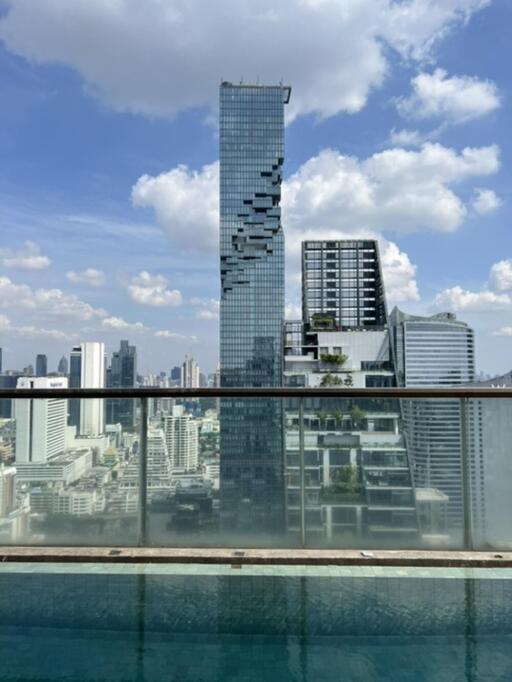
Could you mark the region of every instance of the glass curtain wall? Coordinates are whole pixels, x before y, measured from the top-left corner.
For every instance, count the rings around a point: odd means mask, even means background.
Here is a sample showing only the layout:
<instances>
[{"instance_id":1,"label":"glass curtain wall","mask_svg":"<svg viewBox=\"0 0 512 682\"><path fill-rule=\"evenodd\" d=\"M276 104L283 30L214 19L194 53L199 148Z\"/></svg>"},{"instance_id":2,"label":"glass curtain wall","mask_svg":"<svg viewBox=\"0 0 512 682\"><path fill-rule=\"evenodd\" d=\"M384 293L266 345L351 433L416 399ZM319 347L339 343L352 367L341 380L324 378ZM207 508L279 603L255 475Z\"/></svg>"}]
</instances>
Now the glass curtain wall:
<instances>
[{"instance_id":1,"label":"glass curtain wall","mask_svg":"<svg viewBox=\"0 0 512 682\"><path fill-rule=\"evenodd\" d=\"M282 384L282 333L284 314L284 241L280 207L282 172L284 157L284 105L290 97L290 88L282 86L236 85L224 82L220 88L220 264L221 286L220 322L220 379L222 387L276 387ZM281 401L261 400L222 400L220 408L220 436L222 456L220 467L220 513L223 527L249 533L256 529L279 533L284 527L283 432Z\"/></svg>"}]
</instances>

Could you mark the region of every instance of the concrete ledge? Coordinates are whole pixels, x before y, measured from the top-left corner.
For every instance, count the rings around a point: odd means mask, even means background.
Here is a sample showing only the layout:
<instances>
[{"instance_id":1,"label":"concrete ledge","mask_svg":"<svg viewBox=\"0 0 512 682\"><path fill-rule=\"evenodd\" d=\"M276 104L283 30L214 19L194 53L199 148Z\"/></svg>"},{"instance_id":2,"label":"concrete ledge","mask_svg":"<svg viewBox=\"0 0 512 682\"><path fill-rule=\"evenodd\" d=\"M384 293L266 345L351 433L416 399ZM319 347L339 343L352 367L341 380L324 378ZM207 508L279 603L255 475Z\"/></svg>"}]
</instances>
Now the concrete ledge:
<instances>
[{"instance_id":1,"label":"concrete ledge","mask_svg":"<svg viewBox=\"0 0 512 682\"><path fill-rule=\"evenodd\" d=\"M334 550L296 549L245 549L161 548L85 547L71 547L5 546L0 549L0 562L15 562L126 563L181 563L247 565L339 565L461 567L482 568L512 568L512 552L421 551L417 550Z\"/></svg>"}]
</instances>

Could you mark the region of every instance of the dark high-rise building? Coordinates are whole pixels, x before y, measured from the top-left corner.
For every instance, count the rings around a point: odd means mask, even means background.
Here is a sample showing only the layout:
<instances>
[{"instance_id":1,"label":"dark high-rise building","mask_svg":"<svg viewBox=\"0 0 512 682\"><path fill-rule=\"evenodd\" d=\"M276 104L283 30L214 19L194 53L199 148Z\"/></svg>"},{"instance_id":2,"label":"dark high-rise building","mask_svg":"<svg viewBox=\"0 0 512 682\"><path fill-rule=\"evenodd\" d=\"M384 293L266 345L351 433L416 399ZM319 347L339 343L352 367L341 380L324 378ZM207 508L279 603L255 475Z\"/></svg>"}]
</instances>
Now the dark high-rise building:
<instances>
[{"instance_id":1,"label":"dark high-rise building","mask_svg":"<svg viewBox=\"0 0 512 682\"><path fill-rule=\"evenodd\" d=\"M5 389L15 389L17 385L17 381L19 377L23 376L21 372L0 374L0 388ZM13 415L13 401L9 399L0 399L0 418L5 418L10 419Z\"/></svg>"},{"instance_id":2,"label":"dark high-rise building","mask_svg":"<svg viewBox=\"0 0 512 682\"><path fill-rule=\"evenodd\" d=\"M120 349L113 353L110 367L107 371L107 387L114 388L131 388L135 386L137 373L137 355L135 346L130 346L127 340L120 341ZM135 423L135 407L134 400L130 398L122 399L110 399L106 401L106 420L108 424L114 424L119 423L126 427L133 427Z\"/></svg>"},{"instance_id":3,"label":"dark high-rise building","mask_svg":"<svg viewBox=\"0 0 512 682\"><path fill-rule=\"evenodd\" d=\"M303 321L318 327L343 329L358 328L383 328L386 324L386 311L383 281L380 265L378 243L374 240L338 240L336 241L303 241L302 246L302 289Z\"/></svg>"},{"instance_id":4,"label":"dark high-rise building","mask_svg":"<svg viewBox=\"0 0 512 682\"><path fill-rule=\"evenodd\" d=\"M62 356L58 364L58 366L57 370L59 374L66 376L68 373L69 364L66 356Z\"/></svg>"},{"instance_id":5,"label":"dark high-rise building","mask_svg":"<svg viewBox=\"0 0 512 682\"><path fill-rule=\"evenodd\" d=\"M74 346L70 354L69 367L69 388L81 388L81 367L82 361L81 350L81 346ZM71 426L76 426L78 432L80 427L80 399L70 399L68 402L68 424Z\"/></svg>"},{"instance_id":6,"label":"dark high-rise building","mask_svg":"<svg viewBox=\"0 0 512 682\"><path fill-rule=\"evenodd\" d=\"M171 369L170 376L171 381L176 381L180 382L181 378L181 367L177 366L176 366Z\"/></svg>"},{"instance_id":7,"label":"dark high-rise building","mask_svg":"<svg viewBox=\"0 0 512 682\"><path fill-rule=\"evenodd\" d=\"M284 104L289 101L291 89L285 86L239 85L223 82L220 87L220 263L221 285L220 320L220 363L221 387L278 387L282 382L282 329L284 314L284 242L280 207L282 168L284 160ZM221 514L225 525L266 530L281 528L283 515L282 500L282 410L278 401L263 400L225 401L221 402L221 470L220 474Z\"/></svg>"},{"instance_id":8,"label":"dark high-rise building","mask_svg":"<svg viewBox=\"0 0 512 682\"><path fill-rule=\"evenodd\" d=\"M36 357L36 377L43 377L47 376L47 356L44 354L38 354Z\"/></svg>"}]
</instances>

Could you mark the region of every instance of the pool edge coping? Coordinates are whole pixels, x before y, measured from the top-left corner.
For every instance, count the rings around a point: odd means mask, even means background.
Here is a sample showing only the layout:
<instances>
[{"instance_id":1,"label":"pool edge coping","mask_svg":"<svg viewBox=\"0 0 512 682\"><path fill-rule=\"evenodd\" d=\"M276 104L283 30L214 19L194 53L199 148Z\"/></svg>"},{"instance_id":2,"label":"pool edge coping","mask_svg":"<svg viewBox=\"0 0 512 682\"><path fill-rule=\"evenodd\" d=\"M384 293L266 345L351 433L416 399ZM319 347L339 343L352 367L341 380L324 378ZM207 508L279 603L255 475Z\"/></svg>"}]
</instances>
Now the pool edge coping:
<instances>
[{"instance_id":1,"label":"pool edge coping","mask_svg":"<svg viewBox=\"0 0 512 682\"><path fill-rule=\"evenodd\" d=\"M141 548L108 546L102 547L68 547L4 546L0 548L0 562L138 563L224 564L237 565L289 565L386 566L494 568L512 568L512 552L502 551L480 551L392 550L372 550L274 549L224 548L213 549L195 548Z\"/></svg>"}]
</instances>

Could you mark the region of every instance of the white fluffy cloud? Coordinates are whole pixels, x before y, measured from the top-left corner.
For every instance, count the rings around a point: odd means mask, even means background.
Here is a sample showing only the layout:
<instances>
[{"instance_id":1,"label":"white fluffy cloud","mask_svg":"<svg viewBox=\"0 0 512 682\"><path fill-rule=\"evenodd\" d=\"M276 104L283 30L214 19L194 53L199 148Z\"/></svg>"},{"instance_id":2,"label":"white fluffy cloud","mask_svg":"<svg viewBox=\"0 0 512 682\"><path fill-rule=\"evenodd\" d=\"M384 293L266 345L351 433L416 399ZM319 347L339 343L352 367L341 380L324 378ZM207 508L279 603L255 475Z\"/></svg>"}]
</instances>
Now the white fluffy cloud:
<instances>
[{"instance_id":1,"label":"white fluffy cloud","mask_svg":"<svg viewBox=\"0 0 512 682\"><path fill-rule=\"evenodd\" d=\"M140 322L130 323L119 317L111 316L103 319L101 323L103 328L114 331L119 331L123 330L130 331L144 331L144 325Z\"/></svg>"},{"instance_id":2,"label":"white fluffy cloud","mask_svg":"<svg viewBox=\"0 0 512 682\"><path fill-rule=\"evenodd\" d=\"M169 340L184 341L188 341L194 343L198 343L198 338L193 335L185 335L175 332L168 330L159 330L154 332L155 337Z\"/></svg>"},{"instance_id":3,"label":"white fluffy cloud","mask_svg":"<svg viewBox=\"0 0 512 682\"><path fill-rule=\"evenodd\" d=\"M389 141L392 146L405 147L419 147L427 140L423 134L416 130L406 130L408 129L397 130L394 128L390 131Z\"/></svg>"},{"instance_id":4,"label":"white fluffy cloud","mask_svg":"<svg viewBox=\"0 0 512 682\"><path fill-rule=\"evenodd\" d=\"M44 339L58 341L70 341L78 337L76 334L63 332L62 330L54 329L48 329L32 326L34 325L23 325L12 328L12 331L17 337L25 339Z\"/></svg>"},{"instance_id":5,"label":"white fluffy cloud","mask_svg":"<svg viewBox=\"0 0 512 682\"><path fill-rule=\"evenodd\" d=\"M46 256L42 255L39 245L31 241L26 241L23 248L18 251L14 251L10 249L0 249L0 267L34 270L39 270L48 268L51 263L50 259Z\"/></svg>"},{"instance_id":6,"label":"white fluffy cloud","mask_svg":"<svg viewBox=\"0 0 512 682\"><path fill-rule=\"evenodd\" d=\"M490 274L490 284L492 288L498 292L512 291L512 259L505 259L496 263L491 267Z\"/></svg>"},{"instance_id":7,"label":"white fluffy cloud","mask_svg":"<svg viewBox=\"0 0 512 682\"><path fill-rule=\"evenodd\" d=\"M106 310L94 307L71 294L66 293L59 289L34 289L26 284L18 284L6 277L0 277L0 309L9 309L12 319L0 313L0 331L7 336L17 339L37 339L66 342L89 338L96 339L106 332L154 333L152 329L144 326L141 322L129 322L119 316L109 314ZM148 282L143 276L141 281ZM57 329L49 325L57 325ZM157 283L162 283L158 278Z\"/></svg>"},{"instance_id":8,"label":"white fluffy cloud","mask_svg":"<svg viewBox=\"0 0 512 682\"><path fill-rule=\"evenodd\" d=\"M313 220L316 225L332 226L342 230L365 229L398 232L408 232L424 228L447 232L455 231L464 220L467 208L451 188L455 184L476 177L495 173L499 167L499 153L496 146L463 149L460 153L439 144L426 143L418 151L396 148L377 153L364 160L345 156L333 150L325 150L309 160L285 182L283 190L283 211L287 217L287 223L295 227L311 225Z\"/></svg>"},{"instance_id":9,"label":"white fluffy cloud","mask_svg":"<svg viewBox=\"0 0 512 682\"><path fill-rule=\"evenodd\" d=\"M95 287L100 287L104 285L106 280L104 271L93 268L87 268L82 271L68 271L66 274L67 279L73 283L84 284Z\"/></svg>"},{"instance_id":10,"label":"white fluffy cloud","mask_svg":"<svg viewBox=\"0 0 512 682\"><path fill-rule=\"evenodd\" d=\"M157 219L172 235L173 239L179 247L204 250L210 250L218 246L218 186L219 166L216 162L205 166L199 172L191 171L185 166L181 165L170 171L154 177L146 175L141 176L132 189L132 201L135 206L153 208Z\"/></svg>"},{"instance_id":11,"label":"white fluffy cloud","mask_svg":"<svg viewBox=\"0 0 512 682\"><path fill-rule=\"evenodd\" d=\"M192 298L190 301L191 304L200 308L196 314L196 318L202 320L216 320L219 318L220 306L220 301L217 299L210 299Z\"/></svg>"},{"instance_id":12,"label":"white fluffy cloud","mask_svg":"<svg viewBox=\"0 0 512 682\"><path fill-rule=\"evenodd\" d=\"M11 321L7 316L0 314L0 331L4 332L7 336L13 336L18 338L31 339L37 338L61 341L67 341L72 339L73 335L67 334L60 330L52 329L38 328L32 325L25 325L19 326L13 325Z\"/></svg>"},{"instance_id":13,"label":"white fluffy cloud","mask_svg":"<svg viewBox=\"0 0 512 682\"><path fill-rule=\"evenodd\" d=\"M281 77L295 88L289 108L289 116L312 112L328 117L341 111L357 112L364 106L370 91L381 85L389 67L386 51L389 45L407 58L422 59L450 28L487 4L488 0L355 0L347 3L330 0L223 0L207 3L202 0L128 0L107 2L100 0L5 0L6 10L0 22L0 38L10 50L34 62L65 64L81 74L89 90L117 109L153 115L172 115L183 109L216 106L219 76L238 81L242 73L250 81L259 76L265 82L276 82ZM94 50L90 47L89 36L94 36Z\"/></svg>"},{"instance_id":14,"label":"white fluffy cloud","mask_svg":"<svg viewBox=\"0 0 512 682\"><path fill-rule=\"evenodd\" d=\"M480 215L483 215L491 213L497 210L502 204L501 199L497 196L493 190L478 188L475 191L474 197L472 201L472 206L475 212Z\"/></svg>"},{"instance_id":15,"label":"white fluffy cloud","mask_svg":"<svg viewBox=\"0 0 512 682\"><path fill-rule=\"evenodd\" d=\"M456 311L496 311L512 309L512 259L500 261L492 265L489 275L489 280L481 291L477 292L468 291L459 286L452 287L441 292L434 298L434 307Z\"/></svg>"},{"instance_id":16,"label":"white fluffy cloud","mask_svg":"<svg viewBox=\"0 0 512 682\"><path fill-rule=\"evenodd\" d=\"M173 307L180 306L183 300L181 292L175 289L171 290L167 289L168 279L162 275L151 275L145 271L141 271L139 275L133 278L131 283L128 287L128 292L131 299L138 304L157 307L169 306Z\"/></svg>"},{"instance_id":17,"label":"white fluffy cloud","mask_svg":"<svg viewBox=\"0 0 512 682\"><path fill-rule=\"evenodd\" d=\"M485 290L478 292L473 292L466 290L459 286L455 286L437 294L432 305L438 309L444 309L457 312L466 311L484 311L507 310L512 304L512 297L507 294L500 294L489 290Z\"/></svg>"},{"instance_id":18,"label":"white fluffy cloud","mask_svg":"<svg viewBox=\"0 0 512 682\"><path fill-rule=\"evenodd\" d=\"M471 14L489 5L492 0L409 0L394 2L385 2L386 11L384 35L388 37L391 44L405 57L421 60L428 56L436 42L445 37L454 26L456 21L466 22L470 18Z\"/></svg>"},{"instance_id":19,"label":"white fluffy cloud","mask_svg":"<svg viewBox=\"0 0 512 682\"><path fill-rule=\"evenodd\" d=\"M499 336L512 337L512 326L505 326L496 331L492 333L495 336Z\"/></svg>"},{"instance_id":20,"label":"white fluffy cloud","mask_svg":"<svg viewBox=\"0 0 512 682\"><path fill-rule=\"evenodd\" d=\"M409 232L423 228L446 232L454 231L461 225L467 213L467 207L451 187L460 182L495 173L499 167L499 150L495 145L477 148L465 148L459 153L440 144L426 143L418 150L396 148L383 151L361 160L327 148L306 162L283 184L283 218L289 244L307 230L320 229L351 233L372 230L396 232ZM218 163L213 163L194 173L182 166L154 177L143 175L133 187L132 196L135 204L153 208L158 221L176 245L184 249L212 251L218 247Z\"/></svg>"},{"instance_id":21,"label":"white fluffy cloud","mask_svg":"<svg viewBox=\"0 0 512 682\"><path fill-rule=\"evenodd\" d=\"M58 288L50 289L41 288L33 289L25 284L16 284L7 277L0 277L0 307L16 309L20 311L26 311L38 317L53 317L86 321L106 317L107 313L102 309L97 309L72 294L67 294Z\"/></svg>"},{"instance_id":22,"label":"white fluffy cloud","mask_svg":"<svg viewBox=\"0 0 512 682\"><path fill-rule=\"evenodd\" d=\"M445 70L438 68L432 73L420 73L411 80L413 92L409 97L397 99L397 108L402 115L420 119L424 119L433 117L446 119L451 122L460 123L483 116L497 109L500 105L500 98L496 87L494 83L467 76L455 76L449 77Z\"/></svg>"},{"instance_id":23,"label":"white fluffy cloud","mask_svg":"<svg viewBox=\"0 0 512 682\"><path fill-rule=\"evenodd\" d=\"M408 255L400 250L396 244L391 242L385 242L381 248L381 258L386 295L387 299L393 304L397 304L406 301L418 301L420 298L417 283L415 278L416 274L416 266L412 264Z\"/></svg>"},{"instance_id":24,"label":"white fluffy cloud","mask_svg":"<svg viewBox=\"0 0 512 682\"><path fill-rule=\"evenodd\" d=\"M306 162L283 184L283 220L287 243L288 268L291 294L296 282L289 274L299 271L300 242L305 239L364 237L379 237L384 233L405 233L423 229L452 232L461 225L468 213L468 208L453 189L459 183L495 173L499 167L499 149L495 146L462 149L459 153L438 143L426 143L418 150L395 148L383 151L364 159L344 155L328 148ZM156 177L142 176L133 187L132 196L136 203L154 208L157 220L176 246L185 250L216 251L218 242L218 163L213 163L194 173L182 166ZM414 267L407 255L399 250L395 243L381 239L383 270L390 303L419 300ZM204 319L212 319L217 313L205 307L197 314Z\"/></svg>"},{"instance_id":25,"label":"white fluffy cloud","mask_svg":"<svg viewBox=\"0 0 512 682\"><path fill-rule=\"evenodd\" d=\"M297 303L287 303L285 306L285 318L288 320L302 320L302 306Z\"/></svg>"}]
</instances>

